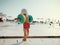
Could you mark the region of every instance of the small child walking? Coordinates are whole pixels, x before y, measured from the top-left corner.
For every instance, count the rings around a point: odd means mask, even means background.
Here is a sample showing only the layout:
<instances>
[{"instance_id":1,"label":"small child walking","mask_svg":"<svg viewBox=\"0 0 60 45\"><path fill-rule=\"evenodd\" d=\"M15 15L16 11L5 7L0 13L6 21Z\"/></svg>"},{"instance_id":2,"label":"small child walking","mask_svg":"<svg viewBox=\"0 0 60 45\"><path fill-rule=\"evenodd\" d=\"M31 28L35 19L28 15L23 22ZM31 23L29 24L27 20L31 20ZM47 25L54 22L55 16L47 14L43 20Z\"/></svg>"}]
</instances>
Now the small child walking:
<instances>
[{"instance_id":1,"label":"small child walking","mask_svg":"<svg viewBox=\"0 0 60 45\"><path fill-rule=\"evenodd\" d=\"M21 12L21 14L25 16L26 17L26 21L23 23L23 27L24 35L23 41L26 41L29 34L30 23L29 20L28 16L27 11L26 9L22 9Z\"/></svg>"}]
</instances>

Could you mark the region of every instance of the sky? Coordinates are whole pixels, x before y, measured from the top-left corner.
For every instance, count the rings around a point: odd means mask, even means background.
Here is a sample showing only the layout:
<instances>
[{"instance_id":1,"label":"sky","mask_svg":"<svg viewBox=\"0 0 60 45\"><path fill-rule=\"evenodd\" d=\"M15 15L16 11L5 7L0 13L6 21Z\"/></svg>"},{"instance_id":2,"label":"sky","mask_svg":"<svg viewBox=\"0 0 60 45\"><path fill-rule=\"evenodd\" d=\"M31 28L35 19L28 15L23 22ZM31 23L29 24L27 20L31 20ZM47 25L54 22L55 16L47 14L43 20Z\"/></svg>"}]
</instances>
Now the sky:
<instances>
[{"instance_id":1,"label":"sky","mask_svg":"<svg viewBox=\"0 0 60 45\"><path fill-rule=\"evenodd\" d=\"M0 0L0 12L2 12L2 13L7 15L8 16L12 16L12 18L16 18L18 14L22 13L21 12L21 9L25 8L26 10L27 8L28 14L33 16L34 20L37 18L45 18L58 19L60 18L60 0Z\"/></svg>"}]
</instances>

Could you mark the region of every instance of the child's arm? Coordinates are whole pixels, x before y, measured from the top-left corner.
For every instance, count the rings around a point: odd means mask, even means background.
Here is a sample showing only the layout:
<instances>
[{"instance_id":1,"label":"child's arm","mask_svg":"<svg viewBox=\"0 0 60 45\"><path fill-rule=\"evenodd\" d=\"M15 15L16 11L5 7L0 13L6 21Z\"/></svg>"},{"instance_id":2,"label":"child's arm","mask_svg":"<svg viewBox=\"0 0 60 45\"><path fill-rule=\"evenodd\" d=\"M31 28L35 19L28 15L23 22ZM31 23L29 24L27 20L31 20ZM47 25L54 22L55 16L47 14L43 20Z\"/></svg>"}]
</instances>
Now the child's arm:
<instances>
[{"instance_id":1,"label":"child's arm","mask_svg":"<svg viewBox=\"0 0 60 45\"><path fill-rule=\"evenodd\" d=\"M19 18L15 18L14 20L21 20Z\"/></svg>"}]
</instances>

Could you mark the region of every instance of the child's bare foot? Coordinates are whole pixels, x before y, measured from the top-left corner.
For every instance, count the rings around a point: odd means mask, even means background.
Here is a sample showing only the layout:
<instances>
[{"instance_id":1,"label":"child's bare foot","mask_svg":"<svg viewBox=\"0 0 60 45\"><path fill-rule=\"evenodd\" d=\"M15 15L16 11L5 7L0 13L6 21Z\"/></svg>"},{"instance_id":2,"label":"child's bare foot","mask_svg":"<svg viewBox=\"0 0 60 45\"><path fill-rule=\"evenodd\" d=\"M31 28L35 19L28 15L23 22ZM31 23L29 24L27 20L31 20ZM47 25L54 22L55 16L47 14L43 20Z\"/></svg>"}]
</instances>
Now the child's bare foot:
<instances>
[{"instance_id":1,"label":"child's bare foot","mask_svg":"<svg viewBox=\"0 0 60 45\"><path fill-rule=\"evenodd\" d=\"M23 41L26 41L26 39L23 39Z\"/></svg>"}]
</instances>

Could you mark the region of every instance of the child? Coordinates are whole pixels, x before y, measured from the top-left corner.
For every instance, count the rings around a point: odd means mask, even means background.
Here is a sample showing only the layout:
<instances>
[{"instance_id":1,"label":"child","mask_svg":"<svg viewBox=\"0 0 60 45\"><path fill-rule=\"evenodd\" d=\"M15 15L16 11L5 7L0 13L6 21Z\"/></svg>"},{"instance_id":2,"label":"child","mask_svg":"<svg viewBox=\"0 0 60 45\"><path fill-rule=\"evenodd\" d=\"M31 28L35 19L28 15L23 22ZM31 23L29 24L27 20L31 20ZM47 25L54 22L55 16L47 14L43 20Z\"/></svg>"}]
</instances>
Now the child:
<instances>
[{"instance_id":1,"label":"child","mask_svg":"<svg viewBox=\"0 0 60 45\"><path fill-rule=\"evenodd\" d=\"M24 36L23 41L26 41L29 34L30 23L29 20L28 16L27 11L26 9L22 9L21 11L21 15L24 15L26 19L24 23L23 22L23 26ZM14 19L19 21L21 19L18 18L16 18Z\"/></svg>"},{"instance_id":2,"label":"child","mask_svg":"<svg viewBox=\"0 0 60 45\"><path fill-rule=\"evenodd\" d=\"M29 20L26 9L22 9L21 12L21 14L25 16L26 17L26 21L23 23L23 27L24 35L23 41L26 41L29 34L29 30L30 26Z\"/></svg>"}]
</instances>

